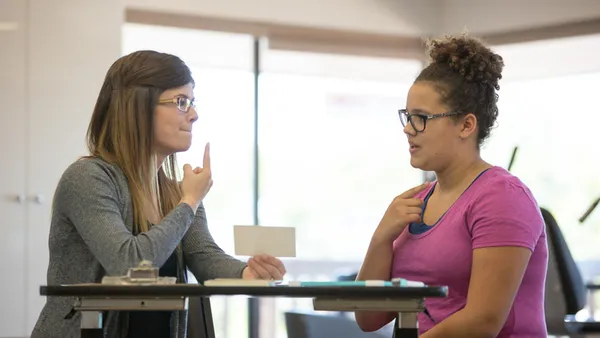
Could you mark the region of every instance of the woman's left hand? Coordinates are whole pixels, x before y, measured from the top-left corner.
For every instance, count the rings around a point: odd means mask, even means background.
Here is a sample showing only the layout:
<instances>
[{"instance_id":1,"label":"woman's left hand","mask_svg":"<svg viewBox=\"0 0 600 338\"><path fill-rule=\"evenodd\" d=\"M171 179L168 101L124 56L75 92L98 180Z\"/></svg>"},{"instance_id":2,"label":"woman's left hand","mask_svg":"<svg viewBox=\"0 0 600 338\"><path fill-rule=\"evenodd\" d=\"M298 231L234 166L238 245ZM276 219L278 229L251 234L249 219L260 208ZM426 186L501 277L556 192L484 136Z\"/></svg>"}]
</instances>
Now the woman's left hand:
<instances>
[{"instance_id":1,"label":"woman's left hand","mask_svg":"<svg viewBox=\"0 0 600 338\"><path fill-rule=\"evenodd\" d=\"M282 262L278 258L268 255L256 255L258 256L251 257L248 262L248 266L243 270L243 279L254 279L277 280L282 280L286 272L286 270Z\"/></svg>"}]
</instances>

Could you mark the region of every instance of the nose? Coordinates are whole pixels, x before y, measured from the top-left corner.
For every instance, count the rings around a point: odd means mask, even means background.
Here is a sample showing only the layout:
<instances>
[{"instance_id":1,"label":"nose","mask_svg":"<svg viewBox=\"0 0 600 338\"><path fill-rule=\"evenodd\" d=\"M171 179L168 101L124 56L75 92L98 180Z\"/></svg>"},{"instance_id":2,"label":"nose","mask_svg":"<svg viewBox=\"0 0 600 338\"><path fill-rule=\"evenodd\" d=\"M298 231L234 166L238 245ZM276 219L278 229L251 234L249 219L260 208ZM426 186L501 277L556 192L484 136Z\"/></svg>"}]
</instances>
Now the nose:
<instances>
[{"instance_id":1,"label":"nose","mask_svg":"<svg viewBox=\"0 0 600 338\"><path fill-rule=\"evenodd\" d=\"M403 132L407 135L415 136L417 133L415 129L413 128L411 123L409 122L407 122L405 127L403 128Z\"/></svg>"},{"instance_id":2,"label":"nose","mask_svg":"<svg viewBox=\"0 0 600 338\"><path fill-rule=\"evenodd\" d=\"M198 115L196 109L197 108L191 107L190 108L188 112L188 116L190 123L193 123L197 121L198 119Z\"/></svg>"}]
</instances>

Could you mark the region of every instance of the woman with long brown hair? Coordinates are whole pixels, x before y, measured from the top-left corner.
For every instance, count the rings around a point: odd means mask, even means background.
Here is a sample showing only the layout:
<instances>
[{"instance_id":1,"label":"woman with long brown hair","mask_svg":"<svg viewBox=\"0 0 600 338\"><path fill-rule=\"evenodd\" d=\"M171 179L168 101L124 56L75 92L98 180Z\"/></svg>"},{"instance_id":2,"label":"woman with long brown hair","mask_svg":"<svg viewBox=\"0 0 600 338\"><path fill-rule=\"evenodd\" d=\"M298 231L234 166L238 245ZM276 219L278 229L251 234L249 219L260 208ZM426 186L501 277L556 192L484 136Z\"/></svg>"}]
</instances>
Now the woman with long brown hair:
<instances>
[{"instance_id":1,"label":"woman with long brown hair","mask_svg":"<svg viewBox=\"0 0 600 338\"><path fill-rule=\"evenodd\" d=\"M247 264L228 255L214 242L207 226L205 211L202 202L212 186L209 144L205 148L202 168L185 164L183 178L179 180L175 153L190 149L192 137L192 126L198 117L194 104L194 81L188 67L177 56L151 51L138 51L118 59L108 71L96 103L87 134L90 154L69 166L61 178L54 196L49 242L50 258L47 279L48 285L100 282L103 277L124 275L143 260L147 260L160 269L160 275L176 277L179 283L187 282L186 270L190 270L200 282L214 278L281 279L286 272L281 260L270 256L252 257ZM146 337L185 337L186 318L178 312L109 313L105 320L105 337ZM79 337L80 314L65 320L73 305L73 299L49 296L32 334L32 338Z\"/></svg>"}]
</instances>

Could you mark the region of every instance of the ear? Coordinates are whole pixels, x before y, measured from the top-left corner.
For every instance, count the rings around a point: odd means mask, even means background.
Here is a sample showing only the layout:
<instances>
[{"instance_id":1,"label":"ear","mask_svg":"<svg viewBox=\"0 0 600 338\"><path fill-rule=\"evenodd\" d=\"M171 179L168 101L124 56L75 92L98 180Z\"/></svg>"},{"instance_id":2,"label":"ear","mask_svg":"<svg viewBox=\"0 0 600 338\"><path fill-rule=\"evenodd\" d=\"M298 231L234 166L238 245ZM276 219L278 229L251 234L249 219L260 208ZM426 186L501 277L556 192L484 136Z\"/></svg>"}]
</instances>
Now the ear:
<instances>
[{"instance_id":1,"label":"ear","mask_svg":"<svg viewBox=\"0 0 600 338\"><path fill-rule=\"evenodd\" d=\"M462 122L460 123L461 127L461 130L459 136L462 139L466 139L470 137L471 135L475 135L477 130L477 118L474 114L470 113L463 117Z\"/></svg>"}]
</instances>

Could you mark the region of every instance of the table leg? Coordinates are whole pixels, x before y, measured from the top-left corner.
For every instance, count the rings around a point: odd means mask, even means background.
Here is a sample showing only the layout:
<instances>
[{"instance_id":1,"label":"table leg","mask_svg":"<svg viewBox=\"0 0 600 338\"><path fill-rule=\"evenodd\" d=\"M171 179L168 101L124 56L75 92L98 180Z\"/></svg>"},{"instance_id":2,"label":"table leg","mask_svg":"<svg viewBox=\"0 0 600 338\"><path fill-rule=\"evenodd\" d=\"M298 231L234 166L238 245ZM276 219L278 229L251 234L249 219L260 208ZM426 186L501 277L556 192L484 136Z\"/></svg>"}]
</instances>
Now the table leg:
<instances>
[{"instance_id":1,"label":"table leg","mask_svg":"<svg viewBox=\"0 0 600 338\"><path fill-rule=\"evenodd\" d=\"M394 338L416 338L419 336L418 331L417 313L406 313L402 312L404 313L399 313L397 320L397 324L394 330Z\"/></svg>"},{"instance_id":2,"label":"table leg","mask_svg":"<svg viewBox=\"0 0 600 338\"><path fill-rule=\"evenodd\" d=\"M103 323L102 312L92 311L81 311L81 326L80 324L81 331L81 338L103 338Z\"/></svg>"},{"instance_id":3,"label":"table leg","mask_svg":"<svg viewBox=\"0 0 600 338\"><path fill-rule=\"evenodd\" d=\"M595 295L594 291L597 291L595 290L588 290L587 301L589 310L589 314L590 320L594 321L595 319L596 306Z\"/></svg>"}]
</instances>

